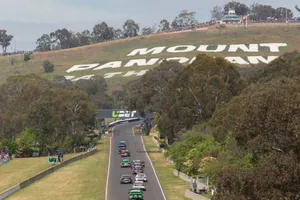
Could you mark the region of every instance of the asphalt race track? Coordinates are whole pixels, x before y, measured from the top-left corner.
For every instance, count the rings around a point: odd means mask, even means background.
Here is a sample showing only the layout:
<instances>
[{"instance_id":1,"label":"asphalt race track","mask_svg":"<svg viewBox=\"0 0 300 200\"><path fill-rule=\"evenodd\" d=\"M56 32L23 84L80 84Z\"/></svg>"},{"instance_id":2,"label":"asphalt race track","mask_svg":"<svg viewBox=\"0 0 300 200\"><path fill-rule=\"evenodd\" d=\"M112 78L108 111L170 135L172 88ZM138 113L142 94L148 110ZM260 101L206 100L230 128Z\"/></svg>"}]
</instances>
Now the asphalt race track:
<instances>
[{"instance_id":1,"label":"asphalt race track","mask_svg":"<svg viewBox=\"0 0 300 200\"><path fill-rule=\"evenodd\" d=\"M141 136L133 136L133 132L132 127L141 123L139 122L133 122L135 123L130 123L119 125L113 128L113 132L111 140L111 149L109 171L107 186L107 196L106 200L128 200L128 191L132 188L132 184L120 184L120 177L125 174L132 175L132 179L136 176L132 174L131 168L121 168L120 163L123 159L138 160L143 160L145 163L145 167L144 171L147 176L148 182L145 183L147 191L144 192L144 200L166 200L163 193L159 183L154 172L154 170L151 166L150 162L146 153L144 149L142 141ZM131 152L131 157L127 157L123 158L118 153L118 147L119 141L125 141L127 144L127 149Z\"/></svg>"}]
</instances>

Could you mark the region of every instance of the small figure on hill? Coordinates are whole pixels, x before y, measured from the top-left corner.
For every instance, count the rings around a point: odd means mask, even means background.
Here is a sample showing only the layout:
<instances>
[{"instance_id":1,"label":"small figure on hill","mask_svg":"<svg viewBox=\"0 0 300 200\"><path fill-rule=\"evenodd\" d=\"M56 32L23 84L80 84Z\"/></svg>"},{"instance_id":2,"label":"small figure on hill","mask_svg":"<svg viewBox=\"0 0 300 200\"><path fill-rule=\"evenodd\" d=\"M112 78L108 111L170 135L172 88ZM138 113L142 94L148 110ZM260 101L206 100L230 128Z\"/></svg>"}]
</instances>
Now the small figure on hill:
<instances>
[{"instance_id":1,"label":"small figure on hill","mask_svg":"<svg viewBox=\"0 0 300 200\"><path fill-rule=\"evenodd\" d=\"M62 162L63 160L63 152L62 151L58 151L57 155L58 157L58 162Z\"/></svg>"}]
</instances>

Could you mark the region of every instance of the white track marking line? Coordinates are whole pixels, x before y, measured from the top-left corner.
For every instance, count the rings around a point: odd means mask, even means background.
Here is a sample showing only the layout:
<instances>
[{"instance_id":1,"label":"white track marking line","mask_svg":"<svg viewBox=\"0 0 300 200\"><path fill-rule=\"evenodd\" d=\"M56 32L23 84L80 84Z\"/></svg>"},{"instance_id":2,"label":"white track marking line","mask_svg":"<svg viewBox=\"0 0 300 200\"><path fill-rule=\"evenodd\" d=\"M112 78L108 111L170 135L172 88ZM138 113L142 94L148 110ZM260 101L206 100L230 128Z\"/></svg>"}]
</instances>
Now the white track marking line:
<instances>
[{"instance_id":1,"label":"white track marking line","mask_svg":"<svg viewBox=\"0 0 300 200\"><path fill-rule=\"evenodd\" d=\"M141 136L140 135L143 146L145 152L149 161L154 172L154 174L156 178L159 185L159 186L164 198L164 200L167 200L164 193L161 185L157 175L155 169L149 156L145 148L144 141L143 142L143 137Z\"/></svg>"},{"instance_id":2,"label":"white track marking line","mask_svg":"<svg viewBox=\"0 0 300 200\"><path fill-rule=\"evenodd\" d=\"M109 160L107 172L106 188L105 196L105 200L108 200L108 185L110 173L111 158L112 146L112 139L115 126L114 128L113 126L112 131L112 136L110 138L110 147L109 156Z\"/></svg>"}]
</instances>

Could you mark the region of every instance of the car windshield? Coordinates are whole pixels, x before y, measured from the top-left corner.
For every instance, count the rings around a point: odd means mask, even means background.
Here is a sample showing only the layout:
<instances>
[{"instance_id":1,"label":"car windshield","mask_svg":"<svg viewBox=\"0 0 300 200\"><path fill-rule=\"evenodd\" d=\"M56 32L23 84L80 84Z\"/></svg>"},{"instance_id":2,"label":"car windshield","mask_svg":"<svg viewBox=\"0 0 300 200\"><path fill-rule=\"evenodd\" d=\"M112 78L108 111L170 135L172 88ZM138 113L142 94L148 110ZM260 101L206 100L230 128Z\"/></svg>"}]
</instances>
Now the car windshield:
<instances>
[{"instance_id":1,"label":"car windshield","mask_svg":"<svg viewBox=\"0 0 300 200\"><path fill-rule=\"evenodd\" d=\"M135 186L143 186L143 184L141 183L135 183Z\"/></svg>"},{"instance_id":2,"label":"car windshield","mask_svg":"<svg viewBox=\"0 0 300 200\"><path fill-rule=\"evenodd\" d=\"M142 174L138 174L137 176L141 178L142 178L146 175Z\"/></svg>"}]
</instances>

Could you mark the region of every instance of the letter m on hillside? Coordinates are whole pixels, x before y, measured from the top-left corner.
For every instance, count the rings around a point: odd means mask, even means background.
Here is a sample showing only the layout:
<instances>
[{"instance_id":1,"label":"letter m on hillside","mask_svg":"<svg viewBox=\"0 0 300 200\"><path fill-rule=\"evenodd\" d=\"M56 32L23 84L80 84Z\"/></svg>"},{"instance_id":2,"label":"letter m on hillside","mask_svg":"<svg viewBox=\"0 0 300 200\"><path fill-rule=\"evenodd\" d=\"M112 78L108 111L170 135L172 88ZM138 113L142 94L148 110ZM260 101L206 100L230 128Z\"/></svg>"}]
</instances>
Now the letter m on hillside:
<instances>
[{"instance_id":1,"label":"letter m on hillside","mask_svg":"<svg viewBox=\"0 0 300 200\"><path fill-rule=\"evenodd\" d=\"M144 55L151 54L149 53L154 54L159 54L163 52L163 50L167 47L155 47L150 49L146 48L136 49L132 51L132 52L127 55L128 56Z\"/></svg>"}]
</instances>

